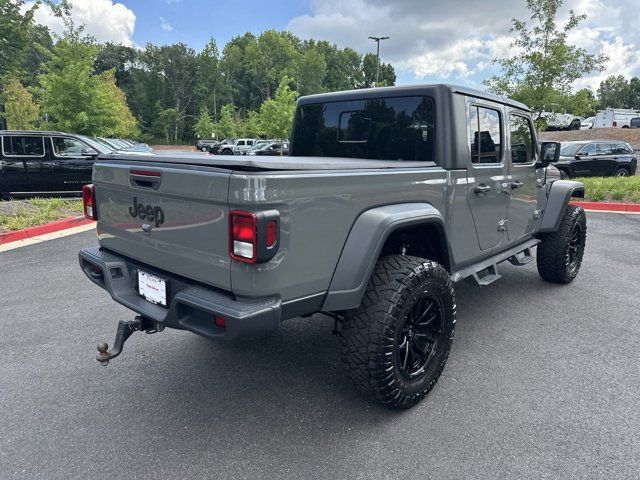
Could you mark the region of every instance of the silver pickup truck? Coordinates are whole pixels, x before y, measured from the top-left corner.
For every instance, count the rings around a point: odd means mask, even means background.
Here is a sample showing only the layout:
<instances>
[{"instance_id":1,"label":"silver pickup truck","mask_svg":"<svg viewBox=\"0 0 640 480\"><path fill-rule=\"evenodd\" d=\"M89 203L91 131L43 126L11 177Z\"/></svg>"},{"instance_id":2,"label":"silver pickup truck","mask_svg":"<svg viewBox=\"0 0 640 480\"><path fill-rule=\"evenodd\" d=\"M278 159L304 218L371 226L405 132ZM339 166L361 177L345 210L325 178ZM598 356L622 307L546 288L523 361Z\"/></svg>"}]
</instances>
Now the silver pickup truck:
<instances>
[{"instance_id":1,"label":"silver pickup truck","mask_svg":"<svg viewBox=\"0 0 640 480\"><path fill-rule=\"evenodd\" d=\"M134 321L120 321L112 350L100 343L97 358L104 365L121 352L125 340L135 331L158 332L167 327L189 331L219 341L274 331L286 319L320 313L334 317L346 370L356 387L374 400L392 408L407 408L419 402L432 388L444 368L454 334L456 311L454 284L468 278L483 286L498 280L501 261L521 266L533 260L536 249L538 271L545 281L568 284L579 272L585 244L586 221L583 209L569 205L569 198L585 194L583 184L549 177L547 166L558 158L559 144L551 142L538 144L528 108L517 101L447 84L362 90L301 97L297 104L289 157L162 156L103 155L94 163L93 184L84 190L85 215L97 220L98 246L79 252L80 266L88 278L137 315Z\"/></svg>"}]
</instances>

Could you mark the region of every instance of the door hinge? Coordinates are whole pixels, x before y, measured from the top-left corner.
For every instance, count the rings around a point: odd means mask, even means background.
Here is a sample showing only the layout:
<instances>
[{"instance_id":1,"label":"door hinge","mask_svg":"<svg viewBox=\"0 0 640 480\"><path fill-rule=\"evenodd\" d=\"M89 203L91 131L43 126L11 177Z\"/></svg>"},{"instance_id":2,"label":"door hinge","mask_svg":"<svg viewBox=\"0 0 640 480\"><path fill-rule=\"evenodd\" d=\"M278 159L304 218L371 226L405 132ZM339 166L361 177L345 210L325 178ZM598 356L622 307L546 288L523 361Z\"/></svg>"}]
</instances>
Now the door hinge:
<instances>
[{"instance_id":1,"label":"door hinge","mask_svg":"<svg viewBox=\"0 0 640 480\"><path fill-rule=\"evenodd\" d=\"M498 225L497 230L502 232L507 230L507 224L508 220L506 219L501 219L498 223Z\"/></svg>"}]
</instances>

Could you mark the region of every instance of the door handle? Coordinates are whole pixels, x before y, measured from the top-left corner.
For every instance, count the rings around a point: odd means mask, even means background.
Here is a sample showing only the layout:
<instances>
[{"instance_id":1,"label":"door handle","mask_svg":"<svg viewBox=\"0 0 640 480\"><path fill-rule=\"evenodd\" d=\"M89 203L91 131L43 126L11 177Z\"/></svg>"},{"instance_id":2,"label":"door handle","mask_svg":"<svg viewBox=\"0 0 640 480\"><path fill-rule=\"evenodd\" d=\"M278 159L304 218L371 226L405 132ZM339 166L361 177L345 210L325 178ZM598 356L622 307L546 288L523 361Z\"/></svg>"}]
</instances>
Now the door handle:
<instances>
[{"instance_id":1,"label":"door handle","mask_svg":"<svg viewBox=\"0 0 640 480\"><path fill-rule=\"evenodd\" d=\"M511 182L511 188L512 190L516 190L520 188L524 185L523 182L516 180Z\"/></svg>"},{"instance_id":2,"label":"door handle","mask_svg":"<svg viewBox=\"0 0 640 480\"><path fill-rule=\"evenodd\" d=\"M487 194L488 192L492 190L492 187L488 185L482 184L481 184L474 187L474 193L478 195L479 196L483 196Z\"/></svg>"}]
</instances>

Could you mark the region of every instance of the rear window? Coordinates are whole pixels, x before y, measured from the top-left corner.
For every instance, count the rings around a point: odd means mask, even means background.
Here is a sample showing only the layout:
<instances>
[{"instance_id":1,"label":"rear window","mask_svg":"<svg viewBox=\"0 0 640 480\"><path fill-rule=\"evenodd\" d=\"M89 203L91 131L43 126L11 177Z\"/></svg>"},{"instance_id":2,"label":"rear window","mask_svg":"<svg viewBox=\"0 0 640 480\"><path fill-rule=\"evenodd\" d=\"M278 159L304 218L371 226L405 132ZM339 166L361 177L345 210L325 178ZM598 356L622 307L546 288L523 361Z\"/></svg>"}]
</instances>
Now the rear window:
<instances>
[{"instance_id":1,"label":"rear window","mask_svg":"<svg viewBox=\"0 0 640 480\"><path fill-rule=\"evenodd\" d=\"M294 125L292 152L297 156L316 156L413 161L433 161L434 131L434 103L432 98L423 96L412 96L311 104L299 107Z\"/></svg>"},{"instance_id":2,"label":"rear window","mask_svg":"<svg viewBox=\"0 0 640 480\"><path fill-rule=\"evenodd\" d=\"M39 157L44 156L44 138L41 136L4 136L2 140L2 146L3 154L9 156Z\"/></svg>"}]
</instances>

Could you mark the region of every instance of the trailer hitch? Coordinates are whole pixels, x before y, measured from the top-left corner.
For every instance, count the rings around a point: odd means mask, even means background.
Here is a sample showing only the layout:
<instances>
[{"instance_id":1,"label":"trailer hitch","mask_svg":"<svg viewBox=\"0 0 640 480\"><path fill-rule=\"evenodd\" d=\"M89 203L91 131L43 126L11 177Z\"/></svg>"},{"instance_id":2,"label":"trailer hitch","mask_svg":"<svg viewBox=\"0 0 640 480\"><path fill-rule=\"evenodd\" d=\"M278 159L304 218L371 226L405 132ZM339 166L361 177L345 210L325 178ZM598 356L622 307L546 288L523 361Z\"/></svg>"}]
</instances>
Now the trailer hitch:
<instances>
[{"instance_id":1,"label":"trailer hitch","mask_svg":"<svg viewBox=\"0 0 640 480\"><path fill-rule=\"evenodd\" d=\"M136 316L133 321L119 321L113 348L110 351L107 343L103 342L97 345L98 354L95 359L103 366L107 366L110 360L121 354L125 342L135 331L144 331L149 334L155 333L164 330L164 325L161 325L141 316Z\"/></svg>"}]
</instances>

